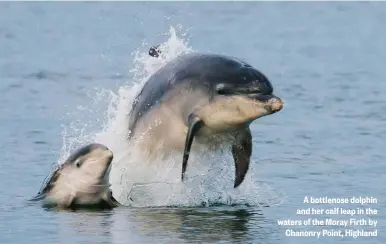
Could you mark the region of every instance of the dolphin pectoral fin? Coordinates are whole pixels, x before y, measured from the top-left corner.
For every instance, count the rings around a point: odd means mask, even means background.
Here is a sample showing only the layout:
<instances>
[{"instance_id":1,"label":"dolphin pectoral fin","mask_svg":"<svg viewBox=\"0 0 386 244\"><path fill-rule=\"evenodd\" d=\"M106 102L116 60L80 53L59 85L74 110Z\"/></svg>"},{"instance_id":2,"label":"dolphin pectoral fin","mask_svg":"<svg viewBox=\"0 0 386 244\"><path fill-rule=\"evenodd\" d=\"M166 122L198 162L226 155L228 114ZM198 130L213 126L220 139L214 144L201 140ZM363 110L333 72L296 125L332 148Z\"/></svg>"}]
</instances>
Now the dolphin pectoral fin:
<instances>
[{"instance_id":1,"label":"dolphin pectoral fin","mask_svg":"<svg viewBox=\"0 0 386 244\"><path fill-rule=\"evenodd\" d=\"M117 201L113 195L111 190L109 190L108 194L109 202L111 203L111 207L116 207L120 206L120 203ZM130 200L132 200L131 197Z\"/></svg>"},{"instance_id":2,"label":"dolphin pectoral fin","mask_svg":"<svg viewBox=\"0 0 386 244\"><path fill-rule=\"evenodd\" d=\"M182 166L182 171L181 178L182 182L184 180L184 176L186 169L188 160L193 139L198 130L203 126L203 122L199 117L194 114L190 114L188 121L189 126L188 131L186 138Z\"/></svg>"},{"instance_id":3,"label":"dolphin pectoral fin","mask_svg":"<svg viewBox=\"0 0 386 244\"><path fill-rule=\"evenodd\" d=\"M45 194L40 192L37 194L37 195L30 199L27 200L29 201L39 201L45 198Z\"/></svg>"},{"instance_id":4,"label":"dolphin pectoral fin","mask_svg":"<svg viewBox=\"0 0 386 244\"><path fill-rule=\"evenodd\" d=\"M234 159L235 167L235 175L234 188L238 187L244 180L245 176L248 171L249 167L250 159L252 152L252 138L251 133L249 128L237 135L236 141L232 146L232 154Z\"/></svg>"}]
</instances>

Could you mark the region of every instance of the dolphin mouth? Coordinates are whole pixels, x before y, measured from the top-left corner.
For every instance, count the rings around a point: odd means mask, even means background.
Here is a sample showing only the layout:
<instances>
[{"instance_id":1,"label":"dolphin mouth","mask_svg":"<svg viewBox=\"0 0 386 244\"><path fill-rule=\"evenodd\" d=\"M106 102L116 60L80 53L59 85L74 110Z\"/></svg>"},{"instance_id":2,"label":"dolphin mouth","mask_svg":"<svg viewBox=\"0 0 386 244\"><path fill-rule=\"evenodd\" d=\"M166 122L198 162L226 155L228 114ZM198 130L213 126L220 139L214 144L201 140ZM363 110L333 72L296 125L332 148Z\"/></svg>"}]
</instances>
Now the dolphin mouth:
<instances>
[{"instance_id":1,"label":"dolphin mouth","mask_svg":"<svg viewBox=\"0 0 386 244\"><path fill-rule=\"evenodd\" d=\"M249 93L244 95L251 99L266 103L267 102L271 99L273 98L277 98L277 97L271 94L254 93Z\"/></svg>"},{"instance_id":2,"label":"dolphin mouth","mask_svg":"<svg viewBox=\"0 0 386 244\"><path fill-rule=\"evenodd\" d=\"M235 92L231 92L231 90L220 87L221 89L222 90L218 91L220 95L225 95L232 96L236 95L243 96L254 101L259 102L264 104L264 106L271 114L279 111L283 108L284 104L284 102L278 97L274 95L269 91L263 92L256 92L256 90L249 89L239 90Z\"/></svg>"},{"instance_id":3,"label":"dolphin mouth","mask_svg":"<svg viewBox=\"0 0 386 244\"><path fill-rule=\"evenodd\" d=\"M105 167L107 168L105 169L100 177L100 180L107 179L109 178L110 173L111 169L111 165L107 166L109 167Z\"/></svg>"},{"instance_id":4,"label":"dolphin mouth","mask_svg":"<svg viewBox=\"0 0 386 244\"><path fill-rule=\"evenodd\" d=\"M102 179L106 177L110 174L111 168L112 163L114 156L112 151L108 149L106 153L106 167L101 177Z\"/></svg>"}]
</instances>

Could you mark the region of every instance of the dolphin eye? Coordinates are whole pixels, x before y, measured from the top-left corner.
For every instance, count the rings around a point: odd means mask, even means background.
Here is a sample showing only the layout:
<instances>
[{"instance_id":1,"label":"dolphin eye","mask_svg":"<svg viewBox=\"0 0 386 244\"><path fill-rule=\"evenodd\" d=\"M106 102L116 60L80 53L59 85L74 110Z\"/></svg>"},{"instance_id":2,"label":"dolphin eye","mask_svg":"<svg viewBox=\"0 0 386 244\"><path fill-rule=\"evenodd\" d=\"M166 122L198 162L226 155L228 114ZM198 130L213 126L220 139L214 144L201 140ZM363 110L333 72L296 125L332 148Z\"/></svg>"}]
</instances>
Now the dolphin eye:
<instances>
[{"instance_id":1,"label":"dolphin eye","mask_svg":"<svg viewBox=\"0 0 386 244\"><path fill-rule=\"evenodd\" d=\"M76 167L79 168L80 168L83 162L79 159L78 158L75 162Z\"/></svg>"},{"instance_id":2,"label":"dolphin eye","mask_svg":"<svg viewBox=\"0 0 386 244\"><path fill-rule=\"evenodd\" d=\"M217 93L217 94L221 95L225 95L233 93L231 91L231 88L228 86L224 84L218 84L215 89Z\"/></svg>"}]
</instances>

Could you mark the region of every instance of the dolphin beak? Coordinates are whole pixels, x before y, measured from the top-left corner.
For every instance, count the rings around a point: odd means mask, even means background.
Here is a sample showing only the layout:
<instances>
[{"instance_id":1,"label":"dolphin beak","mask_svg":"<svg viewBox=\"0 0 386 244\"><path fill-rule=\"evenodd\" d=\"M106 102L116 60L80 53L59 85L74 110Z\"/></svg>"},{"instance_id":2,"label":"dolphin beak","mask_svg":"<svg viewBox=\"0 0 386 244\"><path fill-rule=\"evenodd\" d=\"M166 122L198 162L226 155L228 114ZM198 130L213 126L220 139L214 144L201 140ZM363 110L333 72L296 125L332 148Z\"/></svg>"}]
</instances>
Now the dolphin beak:
<instances>
[{"instance_id":1,"label":"dolphin beak","mask_svg":"<svg viewBox=\"0 0 386 244\"><path fill-rule=\"evenodd\" d=\"M269 95L265 94L250 94L247 96L251 99L257 100L258 101L264 103L268 110L272 112L273 113L280 111L283 107L284 106L284 102L278 97L274 95L270 94Z\"/></svg>"},{"instance_id":2,"label":"dolphin beak","mask_svg":"<svg viewBox=\"0 0 386 244\"><path fill-rule=\"evenodd\" d=\"M272 112L273 113L280 111L283 107L284 106L284 102L278 97L274 96L272 98L268 100L268 105L270 108L270 109Z\"/></svg>"}]
</instances>

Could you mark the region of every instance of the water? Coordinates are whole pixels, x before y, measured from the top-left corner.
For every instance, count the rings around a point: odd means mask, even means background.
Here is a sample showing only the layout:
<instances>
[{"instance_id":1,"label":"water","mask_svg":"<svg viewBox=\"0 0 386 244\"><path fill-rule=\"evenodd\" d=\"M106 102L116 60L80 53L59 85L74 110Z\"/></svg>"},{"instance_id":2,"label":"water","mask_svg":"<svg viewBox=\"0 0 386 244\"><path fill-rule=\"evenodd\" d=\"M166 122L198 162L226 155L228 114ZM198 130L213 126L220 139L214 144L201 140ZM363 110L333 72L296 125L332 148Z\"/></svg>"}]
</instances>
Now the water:
<instances>
[{"instance_id":1,"label":"water","mask_svg":"<svg viewBox=\"0 0 386 244\"><path fill-rule=\"evenodd\" d=\"M13 3L1 2L0 7L0 150L3 159L0 174L0 243L183 243L196 242L263 243L384 243L386 222L385 205L385 153L381 141L386 135L386 99L383 93L386 89L384 62L386 55L386 37L383 24L386 20L386 5L380 2L352 3L286 3L282 2L208 3ZM225 168L223 178L209 172L193 197L163 188L162 195L144 203L153 208L120 208L105 212L66 212L46 211L38 205L28 205L25 201L37 192L53 164L66 157L71 150L85 142L100 141L112 147L120 163L128 159L123 140L125 115L130 107L130 103L144 78L162 64L143 56L149 46L162 43L170 50L167 59L182 52L198 51L232 55L246 60L267 75L274 85L275 94L287 101L284 109L277 114L260 119L252 125L254 143L253 160L248 180L237 190L231 189L232 162L226 157L212 167ZM302 203L305 196L330 197L372 196L378 198L378 205L366 205L379 209L378 215L371 217L377 221L378 237L356 238L325 237L318 239L311 237L285 237L285 229L315 230L323 227L278 227L277 219L306 219L310 216L296 216L296 209L312 206ZM128 193L126 188L115 185L113 189L120 194ZM117 182L117 171L112 170L112 181ZM165 196L176 196L171 200L164 200ZM327 207L315 203L312 207ZM181 205L176 208L161 205ZM334 204L329 207L350 206ZM192 181L189 190L197 184ZM176 37L170 25L177 31ZM198 207L202 203L211 206ZM213 184L214 188L204 187Z\"/></svg>"}]
</instances>

